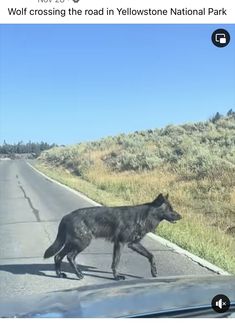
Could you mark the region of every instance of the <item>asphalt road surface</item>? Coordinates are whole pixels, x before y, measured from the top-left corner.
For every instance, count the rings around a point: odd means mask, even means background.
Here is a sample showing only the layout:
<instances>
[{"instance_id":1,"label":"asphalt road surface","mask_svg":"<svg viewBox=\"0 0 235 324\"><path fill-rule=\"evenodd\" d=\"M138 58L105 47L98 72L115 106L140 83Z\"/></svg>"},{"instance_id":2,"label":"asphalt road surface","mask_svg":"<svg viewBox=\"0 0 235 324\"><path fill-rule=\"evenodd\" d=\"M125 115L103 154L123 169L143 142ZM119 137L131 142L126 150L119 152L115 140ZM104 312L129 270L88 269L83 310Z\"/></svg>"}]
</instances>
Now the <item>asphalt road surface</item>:
<instances>
[{"instance_id":1,"label":"asphalt road surface","mask_svg":"<svg viewBox=\"0 0 235 324\"><path fill-rule=\"evenodd\" d=\"M102 284L113 280L111 269L112 253L112 245L104 240L93 240L90 246L77 257L77 261L85 275L84 280L77 280L65 257L62 268L68 275L68 279L57 278L54 271L53 258L43 260L43 253L55 239L59 222L64 215L75 209L91 206L89 202L66 189L47 179L35 171L23 160L10 160L8 161L0 161L0 298L4 299L10 297L40 293L73 288L90 284ZM158 276L191 275L206 275L214 273L194 262L185 256L181 255L146 236L142 242L156 257L158 272ZM123 251L119 267L120 272L126 275L126 281L135 278L146 278L151 277L149 262L144 258L126 247ZM169 227L175 225L169 223Z\"/></svg>"}]
</instances>

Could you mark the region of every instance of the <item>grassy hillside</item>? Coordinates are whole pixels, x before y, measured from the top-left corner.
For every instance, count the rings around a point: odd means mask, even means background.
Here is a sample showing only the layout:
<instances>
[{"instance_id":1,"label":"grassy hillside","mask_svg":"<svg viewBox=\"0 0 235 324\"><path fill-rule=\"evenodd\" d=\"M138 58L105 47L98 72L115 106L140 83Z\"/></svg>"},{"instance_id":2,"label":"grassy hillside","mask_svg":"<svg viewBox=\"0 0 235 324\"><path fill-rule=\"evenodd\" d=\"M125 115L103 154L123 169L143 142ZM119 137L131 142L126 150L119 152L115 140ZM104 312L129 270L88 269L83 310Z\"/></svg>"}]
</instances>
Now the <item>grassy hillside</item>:
<instances>
[{"instance_id":1,"label":"grassy hillside","mask_svg":"<svg viewBox=\"0 0 235 324\"><path fill-rule=\"evenodd\" d=\"M182 215L183 219L176 224L162 223L157 230L160 235L176 243L182 247L204 258L228 271L235 273L235 113L231 111L226 116L216 115L208 121L177 126L171 125L161 129L156 129L109 137L97 141L84 143L66 147L59 147L43 152L36 163L38 168L52 177L84 193L103 204L110 205L133 204L149 201L157 196L161 192L168 192L173 205Z\"/></svg>"}]
</instances>

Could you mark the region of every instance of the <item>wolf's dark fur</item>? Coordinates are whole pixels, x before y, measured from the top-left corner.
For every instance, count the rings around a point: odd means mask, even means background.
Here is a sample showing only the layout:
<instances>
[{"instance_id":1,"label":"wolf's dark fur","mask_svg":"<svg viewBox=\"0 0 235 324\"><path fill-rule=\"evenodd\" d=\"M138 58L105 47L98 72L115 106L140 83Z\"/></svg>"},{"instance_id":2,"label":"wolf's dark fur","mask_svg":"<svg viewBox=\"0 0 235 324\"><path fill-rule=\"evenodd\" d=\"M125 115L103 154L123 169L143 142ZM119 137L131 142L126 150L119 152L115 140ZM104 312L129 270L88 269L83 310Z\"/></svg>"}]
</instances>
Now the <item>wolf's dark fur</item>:
<instances>
[{"instance_id":1,"label":"wolf's dark fur","mask_svg":"<svg viewBox=\"0 0 235 324\"><path fill-rule=\"evenodd\" d=\"M126 279L116 271L120 259L121 249L127 243L129 248L146 257L150 263L152 276L156 276L157 272L154 257L139 241L149 232L154 232L159 223L164 219L170 222L174 222L182 218L178 213L174 211L168 199L168 194L165 198L161 193L155 200L149 203L133 206L109 207L94 207L78 209L63 217L59 225L58 233L55 242L45 251L44 258L48 258L54 255L56 275L64 278L67 276L60 270L62 259L67 255L68 260L79 279L83 278L82 273L75 261L76 256L88 246L93 238L103 238L114 243L113 252L112 270L115 279Z\"/></svg>"}]
</instances>

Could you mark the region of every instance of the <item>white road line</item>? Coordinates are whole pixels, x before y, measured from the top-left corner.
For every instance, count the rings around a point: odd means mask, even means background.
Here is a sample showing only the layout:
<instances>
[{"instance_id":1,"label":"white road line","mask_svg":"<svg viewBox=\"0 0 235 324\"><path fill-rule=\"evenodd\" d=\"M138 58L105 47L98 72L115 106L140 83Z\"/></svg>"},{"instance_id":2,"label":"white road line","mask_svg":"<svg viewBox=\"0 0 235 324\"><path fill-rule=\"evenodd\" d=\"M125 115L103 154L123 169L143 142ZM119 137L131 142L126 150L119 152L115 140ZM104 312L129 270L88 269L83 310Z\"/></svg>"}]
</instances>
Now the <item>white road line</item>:
<instances>
[{"instance_id":1,"label":"white road line","mask_svg":"<svg viewBox=\"0 0 235 324\"><path fill-rule=\"evenodd\" d=\"M149 237L154 240L165 246L170 248L179 254L183 255L187 257L198 264L218 274L223 275L231 275L231 274L218 267L207 261L181 248L175 244L155 234L151 233L148 234L148 238ZM29 163L27 161L27 163L33 170L37 172L44 177L53 182L59 185L80 197L81 198L87 201L95 206L102 206L102 205L87 197L83 194L49 177L40 171L35 168Z\"/></svg>"},{"instance_id":2,"label":"white road line","mask_svg":"<svg viewBox=\"0 0 235 324\"><path fill-rule=\"evenodd\" d=\"M92 204L96 206L102 206L102 205L89 198L83 194L63 184L51 178L35 168L30 163L26 162L33 170L37 172L45 178L53 182L66 189L75 194L81 198Z\"/></svg>"},{"instance_id":3,"label":"white road line","mask_svg":"<svg viewBox=\"0 0 235 324\"><path fill-rule=\"evenodd\" d=\"M172 249L176 252L189 258L193 261L202 266L212 271L221 275L231 275L231 274L218 267L207 261L181 248L177 245L155 234L151 233L149 233L148 236L154 240L155 240L162 244L163 245Z\"/></svg>"}]
</instances>

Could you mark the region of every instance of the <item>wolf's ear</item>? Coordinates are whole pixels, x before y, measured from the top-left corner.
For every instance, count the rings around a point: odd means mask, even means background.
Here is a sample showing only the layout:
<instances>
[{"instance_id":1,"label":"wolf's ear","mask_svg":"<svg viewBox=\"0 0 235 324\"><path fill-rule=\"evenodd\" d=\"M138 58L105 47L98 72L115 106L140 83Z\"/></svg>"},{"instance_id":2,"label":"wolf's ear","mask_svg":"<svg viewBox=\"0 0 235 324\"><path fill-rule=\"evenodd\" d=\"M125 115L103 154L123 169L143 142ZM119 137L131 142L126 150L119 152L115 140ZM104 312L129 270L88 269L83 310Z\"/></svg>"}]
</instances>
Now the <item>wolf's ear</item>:
<instances>
[{"instance_id":1,"label":"wolf's ear","mask_svg":"<svg viewBox=\"0 0 235 324\"><path fill-rule=\"evenodd\" d=\"M167 193L165 197L167 200L169 198L169 194Z\"/></svg>"},{"instance_id":2,"label":"wolf's ear","mask_svg":"<svg viewBox=\"0 0 235 324\"><path fill-rule=\"evenodd\" d=\"M164 200L164 197L162 193L160 193L156 199L157 200L161 201Z\"/></svg>"},{"instance_id":3,"label":"wolf's ear","mask_svg":"<svg viewBox=\"0 0 235 324\"><path fill-rule=\"evenodd\" d=\"M157 197L152 203L152 204L157 205L161 206L160 205L164 202L164 197L161 192Z\"/></svg>"}]
</instances>

